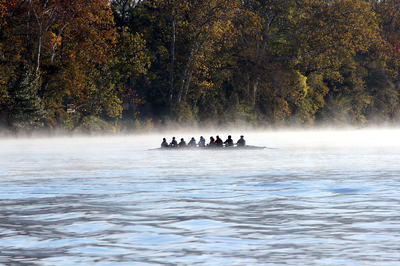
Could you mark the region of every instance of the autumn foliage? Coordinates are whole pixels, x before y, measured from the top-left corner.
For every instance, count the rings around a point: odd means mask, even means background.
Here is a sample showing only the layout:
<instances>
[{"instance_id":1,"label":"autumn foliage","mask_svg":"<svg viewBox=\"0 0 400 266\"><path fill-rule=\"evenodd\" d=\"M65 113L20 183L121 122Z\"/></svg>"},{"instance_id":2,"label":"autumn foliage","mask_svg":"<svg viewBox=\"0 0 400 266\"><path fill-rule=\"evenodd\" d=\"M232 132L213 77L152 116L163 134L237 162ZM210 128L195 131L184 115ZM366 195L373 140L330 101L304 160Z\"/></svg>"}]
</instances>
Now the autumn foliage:
<instances>
[{"instance_id":1,"label":"autumn foliage","mask_svg":"<svg viewBox=\"0 0 400 266\"><path fill-rule=\"evenodd\" d=\"M97 131L144 130L157 126L178 125L183 127L192 125L237 127L244 125L268 127L287 126L396 124L399 120L400 110L400 2L394 0L380 1L342 0L331 1L307 0L141 0L45 0L0 0L0 123L3 129L10 132L34 132L39 130L84 131Z\"/></svg>"}]
</instances>

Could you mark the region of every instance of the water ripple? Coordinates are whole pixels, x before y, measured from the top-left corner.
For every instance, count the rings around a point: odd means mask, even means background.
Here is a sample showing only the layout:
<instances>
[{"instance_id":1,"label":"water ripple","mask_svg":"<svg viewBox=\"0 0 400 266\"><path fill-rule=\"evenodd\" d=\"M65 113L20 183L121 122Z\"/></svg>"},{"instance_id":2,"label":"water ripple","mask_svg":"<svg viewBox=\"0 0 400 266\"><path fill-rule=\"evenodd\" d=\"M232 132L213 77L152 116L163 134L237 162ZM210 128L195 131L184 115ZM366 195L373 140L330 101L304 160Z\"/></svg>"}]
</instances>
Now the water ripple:
<instances>
[{"instance_id":1,"label":"water ripple","mask_svg":"<svg viewBox=\"0 0 400 266\"><path fill-rule=\"evenodd\" d=\"M139 148L133 151L114 143L106 148L98 146L94 139L83 153L75 157L77 146L67 145L57 149L49 145L43 149L20 147L26 153L16 152L17 146L8 146L1 151L0 174L0 264L9 265L372 265L397 265L400 258L398 247L400 239L400 169L398 165L400 149L392 149L384 155L378 147L370 147L361 152L358 146L342 149L336 145L321 147L288 145L277 150L266 150L238 153L196 151L195 153L170 151L160 153Z\"/></svg>"}]
</instances>

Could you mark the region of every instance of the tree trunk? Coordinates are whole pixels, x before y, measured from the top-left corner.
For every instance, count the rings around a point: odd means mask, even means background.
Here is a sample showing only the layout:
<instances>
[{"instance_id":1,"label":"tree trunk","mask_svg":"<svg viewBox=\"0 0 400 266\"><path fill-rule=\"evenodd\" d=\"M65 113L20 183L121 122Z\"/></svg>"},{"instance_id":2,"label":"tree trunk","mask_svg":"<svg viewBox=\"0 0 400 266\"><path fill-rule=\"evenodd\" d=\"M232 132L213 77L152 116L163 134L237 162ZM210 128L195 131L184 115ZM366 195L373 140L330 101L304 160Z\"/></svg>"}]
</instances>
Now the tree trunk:
<instances>
[{"instance_id":1,"label":"tree trunk","mask_svg":"<svg viewBox=\"0 0 400 266\"><path fill-rule=\"evenodd\" d=\"M246 85L246 97L247 95L246 99L246 103L247 101L249 104L250 100L250 96L251 98L250 93L250 79L248 78Z\"/></svg>"},{"instance_id":2,"label":"tree trunk","mask_svg":"<svg viewBox=\"0 0 400 266\"><path fill-rule=\"evenodd\" d=\"M173 86L174 79L173 72L175 57L175 48L176 34L175 21L175 17L174 15L171 19L171 43L170 60L169 79L169 85L168 100L169 106L172 106Z\"/></svg>"},{"instance_id":3,"label":"tree trunk","mask_svg":"<svg viewBox=\"0 0 400 266\"><path fill-rule=\"evenodd\" d=\"M253 96L252 103L254 107L255 105L256 99L256 95L258 87L259 82L258 79L257 80L253 86Z\"/></svg>"},{"instance_id":4,"label":"tree trunk","mask_svg":"<svg viewBox=\"0 0 400 266\"><path fill-rule=\"evenodd\" d=\"M62 28L58 34L56 39L52 47L51 52L50 64L52 65L54 62L55 52L56 54L55 49L60 38L64 30L68 24L67 22Z\"/></svg>"},{"instance_id":5,"label":"tree trunk","mask_svg":"<svg viewBox=\"0 0 400 266\"><path fill-rule=\"evenodd\" d=\"M266 47L266 45L268 41L268 37L270 27L275 14L275 12L272 12L268 14L265 19L264 34L263 42L262 43L261 47L261 51L264 52Z\"/></svg>"},{"instance_id":6,"label":"tree trunk","mask_svg":"<svg viewBox=\"0 0 400 266\"><path fill-rule=\"evenodd\" d=\"M190 85L192 78L193 70L191 70L189 74L189 76L185 86L183 97L183 100L187 100L186 99L188 93L188 89Z\"/></svg>"},{"instance_id":7,"label":"tree trunk","mask_svg":"<svg viewBox=\"0 0 400 266\"><path fill-rule=\"evenodd\" d=\"M400 68L398 71L398 76L396 84L397 91L400 92Z\"/></svg>"},{"instance_id":8,"label":"tree trunk","mask_svg":"<svg viewBox=\"0 0 400 266\"><path fill-rule=\"evenodd\" d=\"M187 61L184 68L181 79L181 83L180 88L178 94L177 102L180 102L182 98L182 94L185 87L187 75L188 70L191 59L193 55L193 51L192 49L187 59Z\"/></svg>"},{"instance_id":9,"label":"tree trunk","mask_svg":"<svg viewBox=\"0 0 400 266\"><path fill-rule=\"evenodd\" d=\"M36 67L35 72L36 76L39 75L40 63L41 52L42 44L42 39L41 35L42 35L40 31L39 33L37 46L36 61Z\"/></svg>"}]
</instances>

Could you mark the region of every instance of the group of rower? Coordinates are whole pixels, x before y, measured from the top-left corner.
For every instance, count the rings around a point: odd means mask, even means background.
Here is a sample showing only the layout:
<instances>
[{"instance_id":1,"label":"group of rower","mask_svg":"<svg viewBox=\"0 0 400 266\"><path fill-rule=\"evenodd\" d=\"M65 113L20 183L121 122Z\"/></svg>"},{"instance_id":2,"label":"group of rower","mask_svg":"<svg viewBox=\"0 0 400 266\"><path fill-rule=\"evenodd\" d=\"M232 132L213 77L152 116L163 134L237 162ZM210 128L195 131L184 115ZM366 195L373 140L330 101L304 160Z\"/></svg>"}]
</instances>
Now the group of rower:
<instances>
[{"instance_id":1,"label":"group of rower","mask_svg":"<svg viewBox=\"0 0 400 266\"><path fill-rule=\"evenodd\" d=\"M186 144L184 138L181 138L180 142L178 143L175 137L173 137L171 143L168 144L166 138L163 138L163 142L161 144L161 148L166 148L175 147L173 148L182 147L227 147L234 146L235 144L239 147L244 147L246 143L246 142L243 135L241 135L239 140L235 143L233 141L231 136L230 134L224 143L221 138L217 135L215 140L213 136L210 137L210 141L206 146L205 140L202 135L200 138L198 144L193 136L190 141Z\"/></svg>"}]
</instances>

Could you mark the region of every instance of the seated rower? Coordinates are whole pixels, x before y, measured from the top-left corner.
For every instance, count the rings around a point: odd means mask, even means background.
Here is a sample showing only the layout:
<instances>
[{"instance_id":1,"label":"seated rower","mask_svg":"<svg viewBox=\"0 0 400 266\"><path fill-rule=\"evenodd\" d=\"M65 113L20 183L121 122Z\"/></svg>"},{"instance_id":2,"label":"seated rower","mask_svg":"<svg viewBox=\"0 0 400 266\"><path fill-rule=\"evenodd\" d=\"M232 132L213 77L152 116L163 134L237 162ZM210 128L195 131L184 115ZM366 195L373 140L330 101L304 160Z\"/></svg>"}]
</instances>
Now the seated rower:
<instances>
[{"instance_id":1,"label":"seated rower","mask_svg":"<svg viewBox=\"0 0 400 266\"><path fill-rule=\"evenodd\" d=\"M199 147L205 147L205 138L204 140L203 136L201 136L199 141L198 144Z\"/></svg>"},{"instance_id":2,"label":"seated rower","mask_svg":"<svg viewBox=\"0 0 400 266\"><path fill-rule=\"evenodd\" d=\"M168 148L169 146L166 140L166 138L163 138L163 140L161 144L161 148Z\"/></svg>"},{"instance_id":3,"label":"seated rower","mask_svg":"<svg viewBox=\"0 0 400 266\"><path fill-rule=\"evenodd\" d=\"M181 138L181 140L179 144L178 143L178 147L182 148L180 147L186 147L187 146L185 140L184 142L184 138Z\"/></svg>"},{"instance_id":4,"label":"seated rower","mask_svg":"<svg viewBox=\"0 0 400 266\"><path fill-rule=\"evenodd\" d=\"M216 143L215 144L215 140L211 135L210 139L210 143L207 145L210 147L215 147Z\"/></svg>"},{"instance_id":5,"label":"seated rower","mask_svg":"<svg viewBox=\"0 0 400 266\"><path fill-rule=\"evenodd\" d=\"M196 142L194 138L193 136L187 145L188 146L192 147L196 147Z\"/></svg>"},{"instance_id":6,"label":"seated rower","mask_svg":"<svg viewBox=\"0 0 400 266\"><path fill-rule=\"evenodd\" d=\"M217 134L215 143L217 147L223 147L223 142L221 138L220 138Z\"/></svg>"},{"instance_id":7,"label":"seated rower","mask_svg":"<svg viewBox=\"0 0 400 266\"><path fill-rule=\"evenodd\" d=\"M231 135L229 135L227 140L224 142L225 146L229 146L227 147L232 146L235 145L233 143L233 139L232 141Z\"/></svg>"},{"instance_id":8,"label":"seated rower","mask_svg":"<svg viewBox=\"0 0 400 266\"><path fill-rule=\"evenodd\" d=\"M237 146L240 147L244 147L246 143L245 139L244 141L244 137L245 136L241 135L239 140L237 142Z\"/></svg>"},{"instance_id":9,"label":"seated rower","mask_svg":"<svg viewBox=\"0 0 400 266\"><path fill-rule=\"evenodd\" d=\"M176 137L173 137L171 143L170 142L170 147L178 147L178 144L175 138Z\"/></svg>"}]
</instances>

